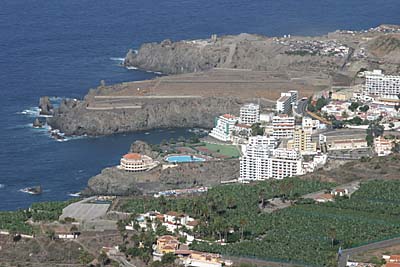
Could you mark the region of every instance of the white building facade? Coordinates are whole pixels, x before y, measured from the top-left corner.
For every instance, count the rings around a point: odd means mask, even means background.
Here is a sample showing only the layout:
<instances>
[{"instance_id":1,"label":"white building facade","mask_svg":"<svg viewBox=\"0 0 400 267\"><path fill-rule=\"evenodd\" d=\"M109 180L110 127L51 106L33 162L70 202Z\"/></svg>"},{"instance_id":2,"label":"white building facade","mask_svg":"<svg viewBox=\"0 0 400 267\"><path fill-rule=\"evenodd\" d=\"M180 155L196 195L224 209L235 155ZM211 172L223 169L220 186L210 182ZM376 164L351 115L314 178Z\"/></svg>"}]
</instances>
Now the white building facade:
<instances>
[{"instance_id":1,"label":"white building facade","mask_svg":"<svg viewBox=\"0 0 400 267\"><path fill-rule=\"evenodd\" d=\"M121 158L119 168L129 172L139 172L148 170L157 166L159 162L153 160L153 159L146 155L142 155L137 153L128 153Z\"/></svg>"},{"instance_id":2,"label":"white building facade","mask_svg":"<svg viewBox=\"0 0 400 267\"><path fill-rule=\"evenodd\" d=\"M317 150L317 144L316 142L312 142L312 128L310 127L297 127L296 129L295 127L293 139L288 141L288 149L293 149L298 151L302 154L304 155L309 154L315 154Z\"/></svg>"},{"instance_id":3,"label":"white building facade","mask_svg":"<svg viewBox=\"0 0 400 267\"><path fill-rule=\"evenodd\" d=\"M303 173L303 162L300 153L294 150L280 149L274 149L275 143L275 139L266 141L268 137L263 137L263 139L259 137L251 140L247 147L243 157L241 158L240 165L240 176L239 180L243 181L256 180L263 180L272 178L279 179L301 174Z\"/></svg>"},{"instance_id":4,"label":"white building facade","mask_svg":"<svg viewBox=\"0 0 400 267\"><path fill-rule=\"evenodd\" d=\"M220 116L215 119L215 126L212 130L209 135L214 138L225 142L231 141L232 136L232 132L234 128L234 127L238 121L238 118L232 115L228 114L225 114Z\"/></svg>"},{"instance_id":5,"label":"white building facade","mask_svg":"<svg viewBox=\"0 0 400 267\"><path fill-rule=\"evenodd\" d=\"M273 151L273 157L271 160L271 178L280 179L297 175L303 174L303 160L301 155L298 151L294 150L282 149L277 149Z\"/></svg>"},{"instance_id":6,"label":"white building facade","mask_svg":"<svg viewBox=\"0 0 400 267\"><path fill-rule=\"evenodd\" d=\"M279 99L277 100L276 105L276 109L278 113L285 113L285 114L289 113L293 105L297 102L298 96L298 91L294 90L292 90L285 93L281 93L281 95Z\"/></svg>"},{"instance_id":7,"label":"white building facade","mask_svg":"<svg viewBox=\"0 0 400 267\"><path fill-rule=\"evenodd\" d=\"M289 116L285 114L281 114L277 116L274 116L272 120L273 136L277 138L292 138L293 136L294 131L295 127L295 118L293 117L289 117Z\"/></svg>"},{"instance_id":8,"label":"white building facade","mask_svg":"<svg viewBox=\"0 0 400 267\"><path fill-rule=\"evenodd\" d=\"M248 124L251 125L260 121L260 106L257 104L250 103L245 105L240 108L240 122L244 124Z\"/></svg>"},{"instance_id":9,"label":"white building facade","mask_svg":"<svg viewBox=\"0 0 400 267\"><path fill-rule=\"evenodd\" d=\"M365 90L367 94L377 96L384 98L393 99L397 99L397 95L400 94L400 76L384 75L381 70L374 70L371 72L365 72Z\"/></svg>"}]
</instances>

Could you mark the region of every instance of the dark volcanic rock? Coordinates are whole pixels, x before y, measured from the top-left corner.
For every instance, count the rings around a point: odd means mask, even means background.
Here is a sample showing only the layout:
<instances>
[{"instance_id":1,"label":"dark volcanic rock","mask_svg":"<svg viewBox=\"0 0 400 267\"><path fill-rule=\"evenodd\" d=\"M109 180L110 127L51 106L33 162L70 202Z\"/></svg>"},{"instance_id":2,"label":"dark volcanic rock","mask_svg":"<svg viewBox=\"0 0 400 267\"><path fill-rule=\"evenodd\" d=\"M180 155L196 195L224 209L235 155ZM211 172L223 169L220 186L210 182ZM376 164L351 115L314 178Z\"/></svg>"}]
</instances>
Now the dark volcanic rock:
<instances>
[{"instance_id":1,"label":"dark volcanic rock","mask_svg":"<svg viewBox=\"0 0 400 267\"><path fill-rule=\"evenodd\" d=\"M40 118L36 118L33 123L33 127L36 128L42 128L43 126L42 122L38 119Z\"/></svg>"},{"instance_id":2,"label":"dark volcanic rock","mask_svg":"<svg viewBox=\"0 0 400 267\"><path fill-rule=\"evenodd\" d=\"M210 161L198 163L182 163L173 168L164 169L160 166L148 172L134 173L121 170L116 167L108 168L104 169L100 174L91 178L88 183L88 187L82 192L86 195L135 195L152 193L164 190L182 188L187 188L199 186L214 186L220 184L221 181L231 180L239 177L239 160L226 160L224 161Z\"/></svg>"},{"instance_id":3,"label":"dark volcanic rock","mask_svg":"<svg viewBox=\"0 0 400 267\"><path fill-rule=\"evenodd\" d=\"M39 101L40 114L43 115L52 115L53 111L53 105L52 105L48 96L43 96L45 97L41 97Z\"/></svg>"},{"instance_id":4,"label":"dark volcanic rock","mask_svg":"<svg viewBox=\"0 0 400 267\"><path fill-rule=\"evenodd\" d=\"M160 101L149 102L143 104L142 108L136 109L93 110L87 109L87 101L80 101L66 100L61 103L60 108L55 110L53 117L47 120L48 124L55 129L59 129L67 135L87 135L94 136L154 129L155 128L173 128L196 127L211 128L213 125L214 117L226 113L237 114L243 102L235 98L217 97L209 97L205 98L183 99L167 99Z\"/></svg>"}]
</instances>

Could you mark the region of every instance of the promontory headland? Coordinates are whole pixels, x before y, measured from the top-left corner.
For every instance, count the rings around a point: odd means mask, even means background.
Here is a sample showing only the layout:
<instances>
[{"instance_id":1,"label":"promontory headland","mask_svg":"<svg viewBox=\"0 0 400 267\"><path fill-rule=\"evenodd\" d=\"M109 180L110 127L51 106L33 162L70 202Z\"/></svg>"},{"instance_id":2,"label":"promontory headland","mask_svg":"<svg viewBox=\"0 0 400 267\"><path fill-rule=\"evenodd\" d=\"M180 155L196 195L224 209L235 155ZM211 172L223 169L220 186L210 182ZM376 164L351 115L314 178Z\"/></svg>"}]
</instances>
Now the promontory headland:
<instances>
[{"instance_id":1,"label":"promontory headland","mask_svg":"<svg viewBox=\"0 0 400 267\"><path fill-rule=\"evenodd\" d=\"M209 39L173 42L169 40L158 43L143 44L137 53L130 51L125 58L124 66L180 75L166 76L147 81L131 82L108 86L103 84L91 90L83 100L64 100L48 121L49 125L68 135L103 135L167 127L210 127L214 116L224 113L232 113L244 102L259 99L263 108L272 107L280 92L290 89L298 90L301 96L309 96L319 91L335 86L344 86L353 84L359 71L363 69L380 68L390 73L400 71L400 36L397 26L384 25L367 31L338 31L317 37L269 37L251 34L218 37L214 35ZM46 113L51 110L46 101L45 108Z\"/></svg>"}]
</instances>

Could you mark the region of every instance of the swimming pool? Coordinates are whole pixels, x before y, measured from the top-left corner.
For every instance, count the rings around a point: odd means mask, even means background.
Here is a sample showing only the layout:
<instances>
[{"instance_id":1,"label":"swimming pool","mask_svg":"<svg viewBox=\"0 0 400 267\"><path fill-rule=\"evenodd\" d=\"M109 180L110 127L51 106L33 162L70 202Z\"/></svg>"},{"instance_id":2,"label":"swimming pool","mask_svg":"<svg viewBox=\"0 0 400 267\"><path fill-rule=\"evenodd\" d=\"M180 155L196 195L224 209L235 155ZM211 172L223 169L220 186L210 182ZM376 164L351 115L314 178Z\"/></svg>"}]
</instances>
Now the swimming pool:
<instances>
[{"instance_id":1,"label":"swimming pool","mask_svg":"<svg viewBox=\"0 0 400 267\"><path fill-rule=\"evenodd\" d=\"M192 162L196 162L205 161L205 159L193 156L187 155L176 155L174 156L170 156L166 157L166 161L170 162L171 163L179 163Z\"/></svg>"}]
</instances>

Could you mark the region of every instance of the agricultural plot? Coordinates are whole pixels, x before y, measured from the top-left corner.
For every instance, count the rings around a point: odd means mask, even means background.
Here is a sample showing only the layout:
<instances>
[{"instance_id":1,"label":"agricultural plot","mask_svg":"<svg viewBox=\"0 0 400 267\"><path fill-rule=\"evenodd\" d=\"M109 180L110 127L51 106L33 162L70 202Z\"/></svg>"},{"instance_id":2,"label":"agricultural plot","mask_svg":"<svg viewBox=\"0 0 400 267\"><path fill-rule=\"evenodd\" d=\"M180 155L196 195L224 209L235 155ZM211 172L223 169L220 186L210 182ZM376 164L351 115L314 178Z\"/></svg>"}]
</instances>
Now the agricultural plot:
<instances>
[{"instance_id":1,"label":"agricultural plot","mask_svg":"<svg viewBox=\"0 0 400 267\"><path fill-rule=\"evenodd\" d=\"M225 246L203 244L196 244L192 247L197 249L225 254L289 262L317 266L336 266L336 253L340 247L348 248L395 237L400 236L400 222L398 218L400 211L400 195L394 193L400 189L400 181L373 181L361 185L360 190L353 194L351 199L336 199L335 203L317 204L308 204L298 205L272 214L264 218L265 232L261 239L246 240Z\"/></svg>"},{"instance_id":2,"label":"agricultural plot","mask_svg":"<svg viewBox=\"0 0 400 267\"><path fill-rule=\"evenodd\" d=\"M0 230L5 230L14 233L30 234L33 233L33 228L29 225L25 223L28 219L30 214L24 211L16 211L14 212L0 212Z\"/></svg>"}]
</instances>

